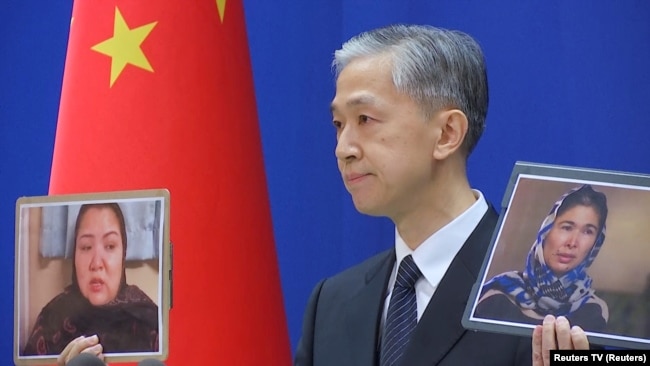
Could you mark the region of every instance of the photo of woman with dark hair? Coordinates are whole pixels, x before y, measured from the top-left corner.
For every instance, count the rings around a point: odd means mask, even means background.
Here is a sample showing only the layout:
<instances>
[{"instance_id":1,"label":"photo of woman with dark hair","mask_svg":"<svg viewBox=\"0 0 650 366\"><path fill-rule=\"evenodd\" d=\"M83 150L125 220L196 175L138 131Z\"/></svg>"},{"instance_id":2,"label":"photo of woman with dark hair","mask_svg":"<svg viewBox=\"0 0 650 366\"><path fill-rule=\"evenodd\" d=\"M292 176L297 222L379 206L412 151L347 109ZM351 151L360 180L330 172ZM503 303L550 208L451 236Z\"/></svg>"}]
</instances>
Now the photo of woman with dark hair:
<instances>
[{"instance_id":1,"label":"photo of woman with dark hair","mask_svg":"<svg viewBox=\"0 0 650 366\"><path fill-rule=\"evenodd\" d=\"M76 219L74 231L74 247L72 256L72 283L46 305L42 309L21 355L57 355L71 342L81 336L97 335L105 353L122 352L158 352L158 305L136 286L127 284L125 268L127 237L125 221L122 211L117 203L83 204Z\"/></svg>"},{"instance_id":2,"label":"photo of woman with dark hair","mask_svg":"<svg viewBox=\"0 0 650 366\"><path fill-rule=\"evenodd\" d=\"M596 258L605 240L606 222L608 212L606 195L595 190L589 185L582 185L567 192L556 202L542 223L535 240L528 254L524 270L506 272L495 276L484 284L474 313L475 317L529 324L541 324L545 315L565 316L572 325L578 325L586 331L601 331L605 329L609 316L607 304L595 294L592 284L592 280L587 271Z\"/></svg>"}]
</instances>

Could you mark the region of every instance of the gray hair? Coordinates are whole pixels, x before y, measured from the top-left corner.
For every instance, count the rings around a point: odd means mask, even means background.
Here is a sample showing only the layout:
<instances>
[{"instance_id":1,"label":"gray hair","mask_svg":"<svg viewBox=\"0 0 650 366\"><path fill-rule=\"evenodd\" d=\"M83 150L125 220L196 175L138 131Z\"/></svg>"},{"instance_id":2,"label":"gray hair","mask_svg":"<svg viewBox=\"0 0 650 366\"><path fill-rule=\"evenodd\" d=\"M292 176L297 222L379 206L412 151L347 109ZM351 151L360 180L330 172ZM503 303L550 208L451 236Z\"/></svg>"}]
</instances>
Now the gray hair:
<instances>
[{"instance_id":1,"label":"gray hair","mask_svg":"<svg viewBox=\"0 0 650 366\"><path fill-rule=\"evenodd\" d=\"M424 113L429 116L442 108L458 108L468 117L468 132L463 142L463 147L468 156L476 145L484 130L488 104L488 94L487 75L484 57L479 45L472 37L462 32L442 29L429 26L411 25L393 25L359 34L343 44L340 50L335 51L332 65L337 76L353 59L389 54L393 61L392 72L393 82L398 91L411 97L421 106Z\"/></svg>"}]
</instances>

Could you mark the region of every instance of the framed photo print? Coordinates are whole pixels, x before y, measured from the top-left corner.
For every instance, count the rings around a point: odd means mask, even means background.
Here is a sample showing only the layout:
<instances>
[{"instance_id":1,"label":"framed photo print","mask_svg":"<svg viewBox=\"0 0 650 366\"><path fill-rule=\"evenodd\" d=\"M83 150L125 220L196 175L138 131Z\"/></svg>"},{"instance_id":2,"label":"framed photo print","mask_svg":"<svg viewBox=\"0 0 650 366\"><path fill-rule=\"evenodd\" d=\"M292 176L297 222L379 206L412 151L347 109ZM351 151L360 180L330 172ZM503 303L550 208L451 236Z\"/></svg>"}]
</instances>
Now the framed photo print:
<instances>
[{"instance_id":1,"label":"framed photo print","mask_svg":"<svg viewBox=\"0 0 650 366\"><path fill-rule=\"evenodd\" d=\"M60 353L71 341L81 336L97 336L102 346L106 362L130 362L145 359L166 360L168 352L168 317L171 304L171 247L169 237L169 191L162 189L85 194L23 197L16 202L14 314L14 360L17 365L53 364Z\"/></svg>"},{"instance_id":2,"label":"framed photo print","mask_svg":"<svg viewBox=\"0 0 650 366\"><path fill-rule=\"evenodd\" d=\"M519 162L514 167L502 204L499 221L479 276L468 301L463 320L465 328L530 336L536 324L540 324L546 315L565 316L571 324L582 327L593 344L636 349L650 349L650 176L639 174Z\"/></svg>"}]
</instances>

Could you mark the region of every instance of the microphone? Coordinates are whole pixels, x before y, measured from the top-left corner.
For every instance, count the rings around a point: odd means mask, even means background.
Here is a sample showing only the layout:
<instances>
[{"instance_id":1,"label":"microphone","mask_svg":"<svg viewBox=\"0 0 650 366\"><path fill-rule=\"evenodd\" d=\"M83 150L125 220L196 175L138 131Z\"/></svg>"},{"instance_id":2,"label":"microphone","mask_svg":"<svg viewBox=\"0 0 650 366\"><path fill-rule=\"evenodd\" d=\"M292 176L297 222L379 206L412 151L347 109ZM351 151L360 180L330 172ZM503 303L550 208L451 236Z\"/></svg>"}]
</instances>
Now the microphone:
<instances>
[{"instance_id":1,"label":"microphone","mask_svg":"<svg viewBox=\"0 0 650 366\"><path fill-rule=\"evenodd\" d=\"M97 357L89 353L82 353L72 358L65 366L107 366L104 362Z\"/></svg>"},{"instance_id":2,"label":"microphone","mask_svg":"<svg viewBox=\"0 0 650 366\"><path fill-rule=\"evenodd\" d=\"M162 362L156 359L144 359L137 364L137 366L164 366L166 365Z\"/></svg>"}]
</instances>

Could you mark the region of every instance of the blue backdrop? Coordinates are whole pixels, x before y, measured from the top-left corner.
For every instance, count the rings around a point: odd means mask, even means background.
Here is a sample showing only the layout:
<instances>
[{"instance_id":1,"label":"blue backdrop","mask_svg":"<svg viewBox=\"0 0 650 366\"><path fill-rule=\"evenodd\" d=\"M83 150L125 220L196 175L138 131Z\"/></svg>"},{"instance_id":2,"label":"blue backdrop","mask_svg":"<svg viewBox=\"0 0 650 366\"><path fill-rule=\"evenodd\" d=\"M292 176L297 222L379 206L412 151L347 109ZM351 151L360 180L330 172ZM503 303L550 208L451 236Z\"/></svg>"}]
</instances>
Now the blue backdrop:
<instances>
[{"instance_id":1,"label":"blue backdrop","mask_svg":"<svg viewBox=\"0 0 650 366\"><path fill-rule=\"evenodd\" d=\"M647 0L601 1L446 1L419 0L415 1L359 0L275 1L248 0L244 1L277 250L292 348L299 338L301 318L311 288L320 278L330 275L392 245L394 229L388 220L359 216L339 179L334 157L335 138L328 107L335 90L330 64L333 51L346 39L363 30L396 22L423 23L466 31L478 40L486 54L491 95L487 130L470 160L469 174L472 185L482 190L490 201L499 205L513 164L518 160L645 173L650 173L650 4ZM15 201L19 196L43 195L47 192L72 1L11 0L3 3L3 20L0 24L0 279L0 365L12 363L14 222Z\"/></svg>"}]
</instances>

